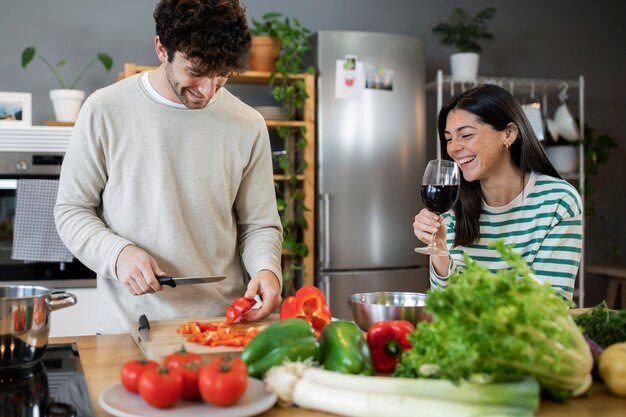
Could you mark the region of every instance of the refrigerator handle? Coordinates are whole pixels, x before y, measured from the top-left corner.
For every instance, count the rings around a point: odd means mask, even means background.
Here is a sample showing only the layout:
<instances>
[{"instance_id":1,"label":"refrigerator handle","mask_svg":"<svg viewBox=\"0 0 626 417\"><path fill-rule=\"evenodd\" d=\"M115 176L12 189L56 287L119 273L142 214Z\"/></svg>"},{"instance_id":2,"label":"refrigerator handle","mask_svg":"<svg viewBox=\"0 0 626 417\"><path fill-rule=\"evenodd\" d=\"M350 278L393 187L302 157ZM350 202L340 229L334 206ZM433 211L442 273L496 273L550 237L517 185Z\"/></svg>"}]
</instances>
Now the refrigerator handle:
<instances>
[{"instance_id":1,"label":"refrigerator handle","mask_svg":"<svg viewBox=\"0 0 626 417\"><path fill-rule=\"evenodd\" d=\"M329 279L330 279L328 274L324 273L323 273L320 278L318 283L319 287L319 288L325 296L326 298L326 304L330 305L330 293L329 289L330 285Z\"/></svg>"},{"instance_id":2,"label":"refrigerator handle","mask_svg":"<svg viewBox=\"0 0 626 417\"><path fill-rule=\"evenodd\" d=\"M330 196L328 193L320 194L320 198L322 203L323 222L321 241L323 246L321 251L322 257L321 262L322 268L330 268Z\"/></svg>"}]
</instances>

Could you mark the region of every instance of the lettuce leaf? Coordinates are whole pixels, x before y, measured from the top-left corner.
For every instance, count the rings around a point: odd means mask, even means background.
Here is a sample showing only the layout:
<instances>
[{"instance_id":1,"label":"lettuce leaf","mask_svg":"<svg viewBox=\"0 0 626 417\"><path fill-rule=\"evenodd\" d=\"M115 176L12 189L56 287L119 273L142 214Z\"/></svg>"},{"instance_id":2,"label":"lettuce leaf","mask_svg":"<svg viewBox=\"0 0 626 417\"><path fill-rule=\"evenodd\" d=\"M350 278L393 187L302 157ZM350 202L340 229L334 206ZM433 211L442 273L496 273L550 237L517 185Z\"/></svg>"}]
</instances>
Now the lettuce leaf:
<instances>
[{"instance_id":1,"label":"lettuce leaf","mask_svg":"<svg viewBox=\"0 0 626 417\"><path fill-rule=\"evenodd\" d=\"M591 383L592 357L588 346L570 314L568 304L547 284L538 283L532 276L532 271L523 258L501 242L491 244L512 267L508 270L499 270L495 274L466 256L467 267L464 272L451 275L447 288L430 290L427 297L427 310L436 317L432 323L421 323L409 337L413 347L404 353L394 376L446 378L453 381L470 380L502 381L527 375L534 376L547 394L556 399L563 400L586 392Z\"/></svg>"}]
</instances>

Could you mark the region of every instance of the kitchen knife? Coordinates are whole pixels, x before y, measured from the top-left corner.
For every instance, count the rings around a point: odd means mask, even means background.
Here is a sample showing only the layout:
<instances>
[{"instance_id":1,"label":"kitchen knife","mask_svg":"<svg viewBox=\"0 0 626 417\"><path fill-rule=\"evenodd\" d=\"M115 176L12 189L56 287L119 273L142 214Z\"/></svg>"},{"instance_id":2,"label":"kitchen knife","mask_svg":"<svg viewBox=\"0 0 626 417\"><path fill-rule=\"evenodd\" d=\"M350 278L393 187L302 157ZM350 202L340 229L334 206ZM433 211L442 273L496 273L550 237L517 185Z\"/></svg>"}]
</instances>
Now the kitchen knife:
<instances>
[{"instance_id":1,"label":"kitchen knife","mask_svg":"<svg viewBox=\"0 0 626 417\"><path fill-rule=\"evenodd\" d=\"M204 283L211 283L220 281L226 278L224 276L202 277L182 277L160 276L155 277L161 285L167 285L173 288L179 285L199 284Z\"/></svg>"},{"instance_id":2,"label":"kitchen knife","mask_svg":"<svg viewBox=\"0 0 626 417\"><path fill-rule=\"evenodd\" d=\"M146 315L142 314L139 318L139 325L138 329L139 333L139 339L146 343L150 341L150 325Z\"/></svg>"}]
</instances>

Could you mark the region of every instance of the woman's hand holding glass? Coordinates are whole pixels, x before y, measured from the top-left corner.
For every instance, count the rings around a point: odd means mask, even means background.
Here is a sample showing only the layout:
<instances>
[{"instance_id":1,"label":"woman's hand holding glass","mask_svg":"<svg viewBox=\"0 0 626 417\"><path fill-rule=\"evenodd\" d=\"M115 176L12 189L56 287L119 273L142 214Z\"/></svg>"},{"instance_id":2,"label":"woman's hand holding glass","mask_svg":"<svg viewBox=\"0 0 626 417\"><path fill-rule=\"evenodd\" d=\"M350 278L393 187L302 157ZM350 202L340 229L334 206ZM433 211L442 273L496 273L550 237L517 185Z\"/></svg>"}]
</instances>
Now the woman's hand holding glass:
<instances>
[{"instance_id":1,"label":"woman's hand holding glass","mask_svg":"<svg viewBox=\"0 0 626 417\"><path fill-rule=\"evenodd\" d=\"M426 245L431 245L434 239L435 246L445 248L446 234L442 216L440 216L424 208L416 216L413 225L415 236Z\"/></svg>"},{"instance_id":2,"label":"woman's hand holding glass","mask_svg":"<svg viewBox=\"0 0 626 417\"><path fill-rule=\"evenodd\" d=\"M423 242L429 244L425 247L415 248L416 252L429 255L443 256L448 255L446 242L445 230L442 226L443 219L439 216L453 207L459 195L460 181L459 167L455 162L448 160L433 160L428 162L422 179L421 192L422 200L427 209L423 209L416 217L414 228L416 236ZM424 235L426 230L430 230L430 239Z\"/></svg>"}]
</instances>

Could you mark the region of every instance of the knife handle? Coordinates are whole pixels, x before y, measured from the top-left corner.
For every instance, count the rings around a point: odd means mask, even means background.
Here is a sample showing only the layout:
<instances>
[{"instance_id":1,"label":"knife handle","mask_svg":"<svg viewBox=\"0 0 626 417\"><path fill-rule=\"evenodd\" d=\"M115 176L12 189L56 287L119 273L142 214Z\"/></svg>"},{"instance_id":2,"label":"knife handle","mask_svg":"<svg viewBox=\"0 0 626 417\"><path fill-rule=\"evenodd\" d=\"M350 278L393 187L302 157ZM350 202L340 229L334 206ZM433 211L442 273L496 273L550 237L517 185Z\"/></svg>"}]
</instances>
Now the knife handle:
<instances>
[{"instance_id":1,"label":"knife handle","mask_svg":"<svg viewBox=\"0 0 626 417\"><path fill-rule=\"evenodd\" d=\"M142 314L139 318L139 330L147 329L148 330L150 329L150 325L146 315L144 314Z\"/></svg>"},{"instance_id":2,"label":"knife handle","mask_svg":"<svg viewBox=\"0 0 626 417\"><path fill-rule=\"evenodd\" d=\"M174 288L177 286L175 282L171 276L157 276L157 281L162 285L166 285L171 287Z\"/></svg>"}]
</instances>

